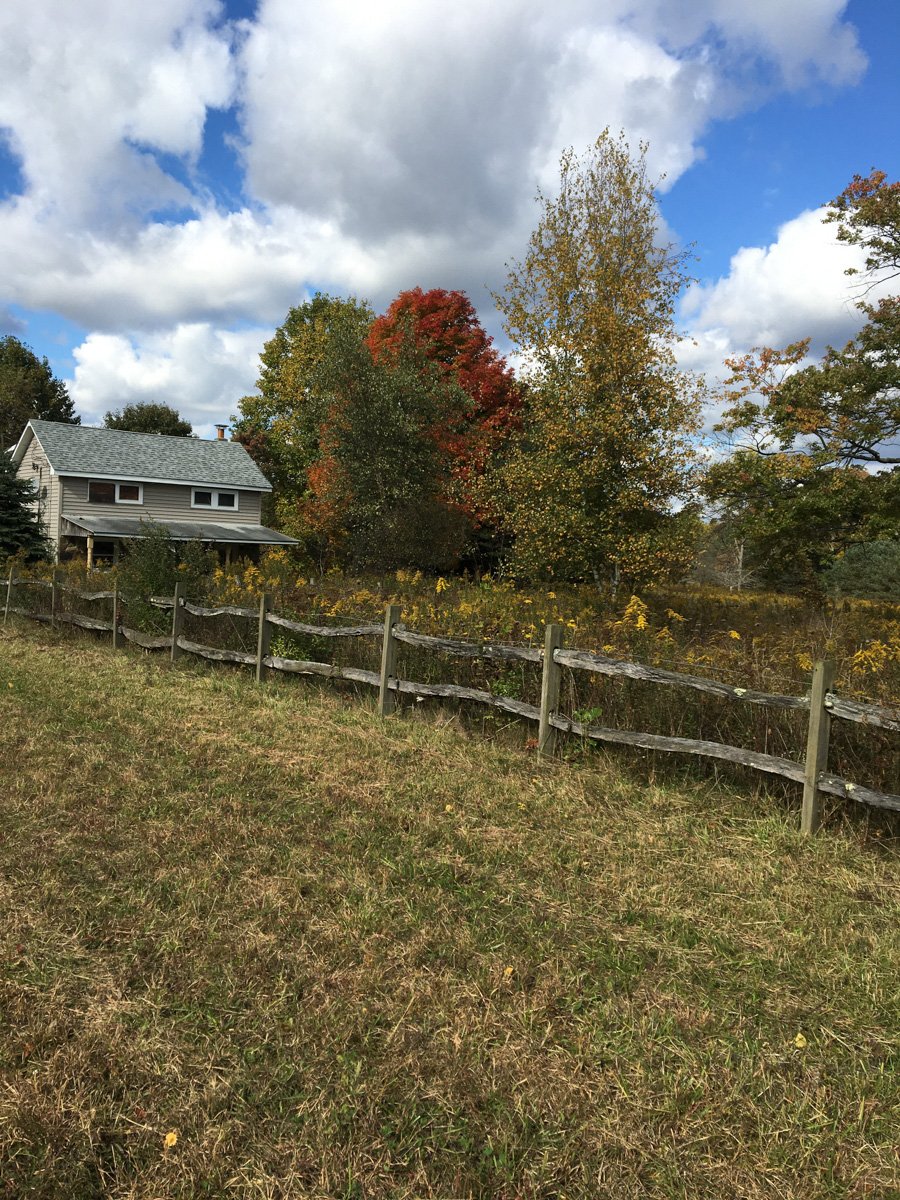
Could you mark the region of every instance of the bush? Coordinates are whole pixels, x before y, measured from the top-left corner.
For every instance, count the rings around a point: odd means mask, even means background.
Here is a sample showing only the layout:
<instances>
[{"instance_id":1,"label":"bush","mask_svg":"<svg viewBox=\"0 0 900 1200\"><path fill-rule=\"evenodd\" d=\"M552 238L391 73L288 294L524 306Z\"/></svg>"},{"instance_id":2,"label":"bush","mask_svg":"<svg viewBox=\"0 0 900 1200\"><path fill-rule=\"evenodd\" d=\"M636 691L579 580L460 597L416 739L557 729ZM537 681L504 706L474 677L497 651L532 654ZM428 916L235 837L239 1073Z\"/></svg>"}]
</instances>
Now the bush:
<instances>
[{"instance_id":1,"label":"bush","mask_svg":"<svg viewBox=\"0 0 900 1200\"><path fill-rule=\"evenodd\" d=\"M169 617L147 602L150 596L172 596L176 583L181 583L187 596L195 601L205 599L210 591L214 571L218 562L215 552L204 548L200 541L182 542L174 540L163 525L146 521L146 534L134 541L118 567L119 588L127 607L129 624L150 631L162 630L168 623Z\"/></svg>"},{"instance_id":2,"label":"bush","mask_svg":"<svg viewBox=\"0 0 900 1200\"><path fill-rule=\"evenodd\" d=\"M831 595L895 601L900 597L900 540L878 540L853 546L825 572L824 579L826 589Z\"/></svg>"}]
</instances>

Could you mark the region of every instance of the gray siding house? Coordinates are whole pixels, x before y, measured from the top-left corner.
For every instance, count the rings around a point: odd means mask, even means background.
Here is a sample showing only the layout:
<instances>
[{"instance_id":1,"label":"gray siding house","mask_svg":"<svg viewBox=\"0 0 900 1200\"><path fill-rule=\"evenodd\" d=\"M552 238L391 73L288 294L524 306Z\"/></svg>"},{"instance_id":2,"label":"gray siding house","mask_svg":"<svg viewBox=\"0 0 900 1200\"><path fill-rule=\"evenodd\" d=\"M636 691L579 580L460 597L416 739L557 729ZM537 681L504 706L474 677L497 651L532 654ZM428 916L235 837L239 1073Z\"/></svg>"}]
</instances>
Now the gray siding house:
<instances>
[{"instance_id":1,"label":"gray siding house","mask_svg":"<svg viewBox=\"0 0 900 1200\"><path fill-rule=\"evenodd\" d=\"M11 453L18 477L32 481L37 509L58 558L79 554L91 568L97 558L116 560L123 545L146 534L148 521L164 525L172 538L185 541L198 539L219 548L226 562L234 555L255 556L263 545L293 545L296 540L261 525L261 497L272 488L242 445L222 437L212 441L78 426L32 419Z\"/></svg>"}]
</instances>

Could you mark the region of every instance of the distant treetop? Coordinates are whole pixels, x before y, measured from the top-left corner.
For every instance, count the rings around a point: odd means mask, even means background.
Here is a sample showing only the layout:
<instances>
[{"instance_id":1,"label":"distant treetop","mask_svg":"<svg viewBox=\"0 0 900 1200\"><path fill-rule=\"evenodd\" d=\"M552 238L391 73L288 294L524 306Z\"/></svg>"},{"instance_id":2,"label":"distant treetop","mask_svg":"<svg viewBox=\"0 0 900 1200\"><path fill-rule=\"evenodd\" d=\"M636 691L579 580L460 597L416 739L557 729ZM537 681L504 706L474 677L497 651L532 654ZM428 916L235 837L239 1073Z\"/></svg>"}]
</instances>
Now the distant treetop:
<instances>
[{"instance_id":1,"label":"distant treetop","mask_svg":"<svg viewBox=\"0 0 900 1200\"><path fill-rule=\"evenodd\" d=\"M194 433L191 423L183 419L177 411L169 406L161 403L141 402L124 406L121 412L115 411L107 412L104 419L105 427L110 429L146 433L157 433L172 436L190 436Z\"/></svg>"},{"instance_id":2,"label":"distant treetop","mask_svg":"<svg viewBox=\"0 0 900 1200\"><path fill-rule=\"evenodd\" d=\"M29 347L11 334L0 338L0 449L6 449L17 442L29 420L42 419L80 425L80 419L75 413L73 403L63 382L54 376L46 357L39 359Z\"/></svg>"}]
</instances>

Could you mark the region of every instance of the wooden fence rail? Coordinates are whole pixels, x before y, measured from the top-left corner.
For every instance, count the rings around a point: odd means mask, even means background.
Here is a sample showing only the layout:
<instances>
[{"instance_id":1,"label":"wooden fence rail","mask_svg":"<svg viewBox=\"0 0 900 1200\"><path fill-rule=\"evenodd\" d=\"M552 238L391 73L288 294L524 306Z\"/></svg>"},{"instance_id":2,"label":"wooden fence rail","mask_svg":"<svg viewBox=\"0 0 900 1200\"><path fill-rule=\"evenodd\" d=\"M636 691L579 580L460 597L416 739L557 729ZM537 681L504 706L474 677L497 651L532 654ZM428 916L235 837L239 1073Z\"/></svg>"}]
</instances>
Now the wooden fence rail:
<instances>
[{"instance_id":1,"label":"wooden fence rail","mask_svg":"<svg viewBox=\"0 0 900 1200\"><path fill-rule=\"evenodd\" d=\"M152 636L120 624L117 591L89 593L55 581L17 581L10 571L6 592L3 623L11 612L45 622L63 622L99 632L112 632L114 646L120 637L146 650L168 650L174 661L184 652L212 661L254 666L260 683L266 669L349 681L379 688L379 715L390 716L399 694L457 700L490 706L538 724L538 749L541 754L552 753L557 732L573 733L585 739L661 752L687 754L724 761L788 779L804 786L801 830L813 834L821 823L821 794L828 794L879 808L900 812L900 796L865 787L827 772L830 723L834 718L900 731L900 714L884 707L843 699L833 693L834 663L816 663L808 696L763 693L698 677L563 647L563 626L547 626L544 648L478 643L417 633L403 625L399 605L387 605L384 623L322 627L273 614L269 596L261 596L258 608L226 605L212 608L190 603L177 586L173 597L149 597L150 604L173 612L170 635ZM734 702L809 712L807 751L804 763L721 743L585 724L557 712L562 668L622 677L663 686L684 687ZM485 690L448 683L424 683L397 676L397 649L400 643L455 657L528 662L542 666L541 706L537 706ZM381 671L271 655L269 649L274 628L318 638L382 637ZM185 614L203 618L234 616L257 622L256 652L213 647L185 638L182 631ZM59 611L58 594L67 591L86 601L113 600L113 620L105 621ZM51 612L35 612L11 602L17 583L52 588Z\"/></svg>"}]
</instances>

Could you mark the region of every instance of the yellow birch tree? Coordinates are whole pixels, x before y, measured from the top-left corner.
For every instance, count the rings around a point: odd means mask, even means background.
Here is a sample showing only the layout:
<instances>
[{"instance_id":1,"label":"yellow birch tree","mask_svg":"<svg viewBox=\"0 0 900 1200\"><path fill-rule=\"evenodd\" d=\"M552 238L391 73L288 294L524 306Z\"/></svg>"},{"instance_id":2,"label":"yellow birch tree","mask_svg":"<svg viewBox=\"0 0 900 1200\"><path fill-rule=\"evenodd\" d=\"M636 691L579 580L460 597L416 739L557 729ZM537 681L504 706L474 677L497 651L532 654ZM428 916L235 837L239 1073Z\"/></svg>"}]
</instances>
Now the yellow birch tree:
<instances>
[{"instance_id":1,"label":"yellow birch tree","mask_svg":"<svg viewBox=\"0 0 900 1200\"><path fill-rule=\"evenodd\" d=\"M514 540L509 567L517 574L557 578L644 581L680 570L690 558L697 523L689 503L695 458L691 438L698 428L702 386L697 378L676 368L674 304L684 282L687 254L660 243L654 188L647 175L645 145L634 159L623 136L613 137L607 129L583 157L569 149L562 155L560 188L557 198L538 197L542 213L523 262L512 263L504 293L494 297L504 317L504 327L523 364L528 409L522 432L492 474L491 487L495 510Z\"/></svg>"}]
</instances>

